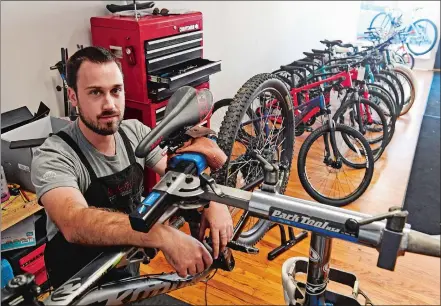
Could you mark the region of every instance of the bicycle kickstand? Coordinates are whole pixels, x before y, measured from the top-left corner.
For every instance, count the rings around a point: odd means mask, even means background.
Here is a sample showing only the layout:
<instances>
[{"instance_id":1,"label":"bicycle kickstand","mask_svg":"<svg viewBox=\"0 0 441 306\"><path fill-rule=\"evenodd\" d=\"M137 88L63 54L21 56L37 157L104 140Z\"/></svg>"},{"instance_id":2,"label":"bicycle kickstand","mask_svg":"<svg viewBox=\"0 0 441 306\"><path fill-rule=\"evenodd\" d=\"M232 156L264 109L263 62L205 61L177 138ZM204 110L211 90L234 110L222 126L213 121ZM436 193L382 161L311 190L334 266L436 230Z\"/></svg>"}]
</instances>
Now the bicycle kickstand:
<instances>
[{"instance_id":1,"label":"bicycle kickstand","mask_svg":"<svg viewBox=\"0 0 441 306\"><path fill-rule=\"evenodd\" d=\"M295 237L294 231L292 227L288 226L289 238L289 240L287 239L285 230L283 225L277 224L275 223L271 225L270 230L274 227L278 226L280 230L281 245L277 247L270 252L268 254L268 260L274 260L275 258L283 253L288 250L299 242L306 238L308 236L308 232L307 231L303 231L296 236Z\"/></svg>"}]
</instances>

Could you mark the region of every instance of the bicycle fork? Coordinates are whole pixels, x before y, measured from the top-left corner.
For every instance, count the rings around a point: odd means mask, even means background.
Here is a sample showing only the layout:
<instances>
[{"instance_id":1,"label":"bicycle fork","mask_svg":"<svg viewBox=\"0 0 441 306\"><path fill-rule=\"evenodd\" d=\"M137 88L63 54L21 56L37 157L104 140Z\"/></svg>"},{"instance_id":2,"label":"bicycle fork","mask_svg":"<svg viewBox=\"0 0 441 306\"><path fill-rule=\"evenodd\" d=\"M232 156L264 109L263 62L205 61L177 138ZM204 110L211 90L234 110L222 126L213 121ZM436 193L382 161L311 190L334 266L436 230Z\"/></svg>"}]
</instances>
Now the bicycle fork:
<instances>
[{"instance_id":1,"label":"bicycle fork","mask_svg":"<svg viewBox=\"0 0 441 306\"><path fill-rule=\"evenodd\" d=\"M326 111L327 120L329 127L330 132L325 134L324 135L325 153L324 162L325 164L334 168L338 168L341 167L341 163L339 151L338 152L335 131L335 123L330 115L331 112L328 108ZM331 158L331 152L330 145L332 149L333 158Z\"/></svg>"}]
</instances>

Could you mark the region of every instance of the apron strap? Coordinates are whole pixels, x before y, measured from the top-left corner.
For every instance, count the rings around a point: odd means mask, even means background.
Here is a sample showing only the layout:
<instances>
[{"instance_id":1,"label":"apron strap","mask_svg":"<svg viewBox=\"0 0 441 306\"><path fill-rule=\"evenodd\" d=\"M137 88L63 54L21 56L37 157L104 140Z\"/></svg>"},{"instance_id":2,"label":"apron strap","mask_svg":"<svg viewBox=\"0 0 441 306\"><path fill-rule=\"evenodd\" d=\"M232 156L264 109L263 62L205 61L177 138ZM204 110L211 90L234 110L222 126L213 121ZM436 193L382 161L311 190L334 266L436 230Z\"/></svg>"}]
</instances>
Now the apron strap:
<instances>
[{"instance_id":1,"label":"apron strap","mask_svg":"<svg viewBox=\"0 0 441 306\"><path fill-rule=\"evenodd\" d=\"M90 179L93 180L97 178L97 177L94 171L89 162L82 151L81 150L78 145L68 134L63 131L60 131L55 134L61 138L73 149L80 159L88 171L89 173Z\"/></svg>"},{"instance_id":2,"label":"apron strap","mask_svg":"<svg viewBox=\"0 0 441 306\"><path fill-rule=\"evenodd\" d=\"M136 161L134 152L131 144L129 139L126 134L121 127L120 127L118 131L122 138L126 149L130 164L134 164Z\"/></svg>"}]
</instances>

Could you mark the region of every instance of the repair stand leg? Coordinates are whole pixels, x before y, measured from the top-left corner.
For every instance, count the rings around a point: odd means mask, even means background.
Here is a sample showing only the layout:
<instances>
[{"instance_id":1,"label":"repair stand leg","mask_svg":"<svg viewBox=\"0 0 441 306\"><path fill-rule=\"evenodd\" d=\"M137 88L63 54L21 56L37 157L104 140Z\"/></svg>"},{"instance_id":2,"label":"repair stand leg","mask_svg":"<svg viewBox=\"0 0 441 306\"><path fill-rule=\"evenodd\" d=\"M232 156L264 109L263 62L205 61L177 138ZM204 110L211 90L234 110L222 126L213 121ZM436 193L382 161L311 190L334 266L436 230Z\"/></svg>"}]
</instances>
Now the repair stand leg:
<instances>
[{"instance_id":1,"label":"repair stand leg","mask_svg":"<svg viewBox=\"0 0 441 306\"><path fill-rule=\"evenodd\" d=\"M276 248L270 252L268 254L268 260L273 260L278 256L283 253L302 240L307 237L308 233L307 231L303 231L295 237L293 229L292 227L288 227L289 236L289 240L287 240L285 230L283 226L279 224L274 224L270 227L272 228L279 225L281 241L281 245Z\"/></svg>"}]
</instances>

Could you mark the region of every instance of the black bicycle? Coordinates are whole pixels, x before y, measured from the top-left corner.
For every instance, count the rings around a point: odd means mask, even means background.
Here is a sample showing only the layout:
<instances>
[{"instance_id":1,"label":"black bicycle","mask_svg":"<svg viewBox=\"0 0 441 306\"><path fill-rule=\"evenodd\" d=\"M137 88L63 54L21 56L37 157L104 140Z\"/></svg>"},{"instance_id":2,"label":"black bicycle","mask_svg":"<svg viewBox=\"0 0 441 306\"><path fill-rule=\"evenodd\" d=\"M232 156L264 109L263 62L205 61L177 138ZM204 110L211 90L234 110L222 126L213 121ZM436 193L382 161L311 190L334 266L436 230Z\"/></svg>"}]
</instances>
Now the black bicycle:
<instances>
[{"instance_id":1,"label":"black bicycle","mask_svg":"<svg viewBox=\"0 0 441 306\"><path fill-rule=\"evenodd\" d=\"M306 262L299 259L295 272L306 271L307 282L296 281L296 295L289 298L298 305L360 305L356 300L359 291L358 284L330 267L331 241L335 238L379 249L378 267L393 271L398 257L406 251L440 257L440 241L429 236L412 230L406 222L407 212L396 208L377 216L370 216L352 211L288 197L277 193L279 181L279 168L267 161L255 149L254 156L262 165L264 176L261 190L247 191L218 184L205 172L207 165L205 158L199 154L181 154L170 160L168 171L132 214L128 214L133 230L147 232L155 223L170 220L170 225L178 227L188 221L191 229L201 220L197 209L214 201L242 209L259 218L280 224L297 227L311 232L310 256ZM257 253L257 249L231 241L226 251L214 261L210 268L199 274L182 278L175 273L145 275L97 285L101 277L113 268L135 261L150 262L155 252L133 248L126 248L101 254L52 293L45 301L39 302L36 297L40 293L32 275L27 274L15 276L2 291L2 305L119 305L138 301L185 287L207 279L215 268L232 271L234 267L233 250L249 253ZM140 158L144 157L158 145L166 146L173 151L189 138L190 130L202 122L212 110L213 101L209 90L196 91L189 86L178 90L183 99L172 105L168 105L165 117L139 145L134 153ZM352 296L347 296L326 290L329 279L353 286ZM208 237L204 243L208 250L213 251ZM134 253L141 253L141 258ZM236 228L235 234L241 230Z\"/></svg>"}]
</instances>

